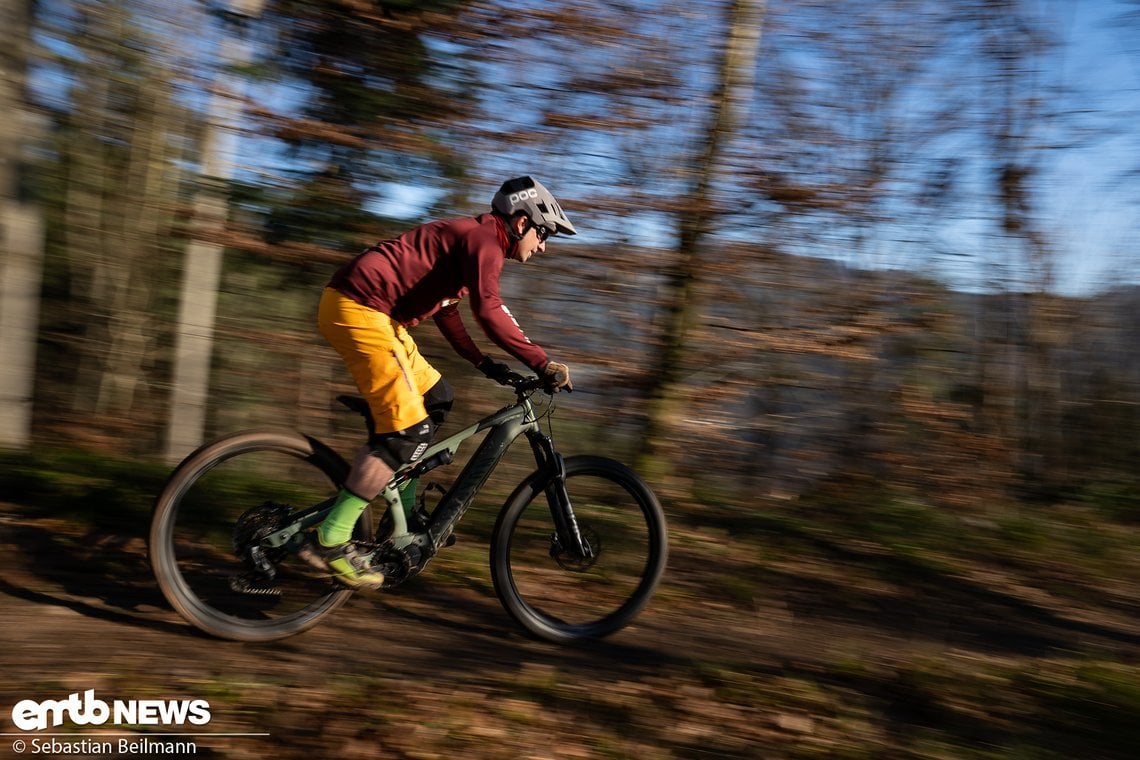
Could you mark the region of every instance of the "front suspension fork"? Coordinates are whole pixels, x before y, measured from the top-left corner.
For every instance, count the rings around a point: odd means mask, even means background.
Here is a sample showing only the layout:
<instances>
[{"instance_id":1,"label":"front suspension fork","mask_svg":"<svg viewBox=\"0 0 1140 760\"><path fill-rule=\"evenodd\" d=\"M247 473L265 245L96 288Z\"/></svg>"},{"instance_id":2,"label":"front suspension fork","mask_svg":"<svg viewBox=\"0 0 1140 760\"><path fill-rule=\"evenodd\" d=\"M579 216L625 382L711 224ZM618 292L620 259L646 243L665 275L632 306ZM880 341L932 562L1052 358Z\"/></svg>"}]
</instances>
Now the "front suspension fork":
<instances>
[{"instance_id":1,"label":"front suspension fork","mask_svg":"<svg viewBox=\"0 0 1140 760\"><path fill-rule=\"evenodd\" d=\"M556 451L552 439L548 436L538 432L533 432L528 435L544 485L544 489L555 527L556 546L552 547L552 554L559 548L575 556L591 560L594 555L593 547L585 540L579 528L565 484L566 478L565 462L561 454Z\"/></svg>"}]
</instances>

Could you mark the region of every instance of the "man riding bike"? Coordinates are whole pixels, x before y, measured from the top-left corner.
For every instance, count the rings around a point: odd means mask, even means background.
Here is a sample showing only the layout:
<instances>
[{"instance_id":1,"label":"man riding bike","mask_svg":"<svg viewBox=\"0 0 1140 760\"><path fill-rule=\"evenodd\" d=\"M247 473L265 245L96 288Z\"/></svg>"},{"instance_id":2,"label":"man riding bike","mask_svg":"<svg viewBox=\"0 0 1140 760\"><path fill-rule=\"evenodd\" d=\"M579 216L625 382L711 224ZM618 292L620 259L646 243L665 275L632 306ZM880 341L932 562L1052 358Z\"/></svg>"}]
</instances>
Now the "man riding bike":
<instances>
[{"instance_id":1,"label":"man riding bike","mask_svg":"<svg viewBox=\"0 0 1140 760\"><path fill-rule=\"evenodd\" d=\"M300 555L312 565L354 588L379 588L385 577L351 538L354 524L367 506L386 486L396 469L421 457L453 404L453 389L419 352L407 330L431 317L454 350L490 378L502 382L512 374L509 367L484 354L467 332L457 304L468 296L475 320L494 343L546 379L549 389L572 388L567 365L551 361L544 350L527 338L499 296L499 277L507 258L526 263L555 234L573 235L577 232L549 190L530 176L505 181L493 198L490 212L475 217L431 222L373 246L337 270L321 296L318 329L340 355L369 407L369 442L360 448L330 514L303 546Z\"/></svg>"}]
</instances>

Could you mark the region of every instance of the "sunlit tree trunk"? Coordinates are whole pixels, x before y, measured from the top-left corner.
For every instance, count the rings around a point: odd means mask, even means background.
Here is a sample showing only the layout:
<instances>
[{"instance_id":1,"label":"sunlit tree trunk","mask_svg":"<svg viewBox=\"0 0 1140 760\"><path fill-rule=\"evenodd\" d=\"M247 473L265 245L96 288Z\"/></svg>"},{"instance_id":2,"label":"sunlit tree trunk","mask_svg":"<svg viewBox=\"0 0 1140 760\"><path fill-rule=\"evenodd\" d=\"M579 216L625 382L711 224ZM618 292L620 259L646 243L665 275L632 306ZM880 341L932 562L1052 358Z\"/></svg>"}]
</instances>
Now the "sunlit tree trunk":
<instances>
[{"instance_id":1,"label":"sunlit tree trunk","mask_svg":"<svg viewBox=\"0 0 1140 760\"><path fill-rule=\"evenodd\" d=\"M39 310L43 244L42 221L34 206L3 198L0 202L0 358L0 446L25 448L30 440L36 337Z\"/></svg>"},{"instance_id":2,"label":"sunlit tree trunk","mask_svg":"<svg viewBox=\"0 0 1140 760\"><path fill-rule=\"evenodd\" d=\"M165 457L172 462L180 459L202 442L205 428L217 298L223 259L223 245L216 241L225 224L228 212L223 183L231 175L232 167L226 154L226 142L233 139L232 127L240 107L235 91L226 89L234 80L223 75L215 85L202 161L202 183L194 204L193 237L186 250L175 350L174 371ZM233 37L223 40L222 69L248 62L251 56L250 44L244 39ZM241 23L260 14L263 0L233 0L231 9Z\"/></svg>"},{"instance_id":3,"label":"sunlit tree trunk","mask_svg":"<svg viewBox=\"0 0 1140 760\"><path fill-rule=\"evenodd\" d=\"M5 43L0 49L0 148L0 446L25 448L30 438L35 356L43 250L42 222L38 209L24 200L21 187L24 146L30 138L34 123L25 101L25 76L29 36L29 1L25 0L0 0L0 28L5 29Z\"/></svg>"}]
</instances>

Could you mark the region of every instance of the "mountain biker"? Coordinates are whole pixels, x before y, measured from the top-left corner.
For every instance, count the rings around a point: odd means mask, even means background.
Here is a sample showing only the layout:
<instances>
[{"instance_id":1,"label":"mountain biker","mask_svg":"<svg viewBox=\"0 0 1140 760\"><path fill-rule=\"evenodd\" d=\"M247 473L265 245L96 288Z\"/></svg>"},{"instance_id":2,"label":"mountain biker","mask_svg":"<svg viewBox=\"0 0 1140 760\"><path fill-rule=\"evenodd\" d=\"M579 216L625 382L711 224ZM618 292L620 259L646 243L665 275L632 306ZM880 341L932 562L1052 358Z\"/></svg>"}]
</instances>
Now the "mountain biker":
<instances>
[{"instance_id":1,"label":"mountain biker","mask_svg":"<svg viewBox=\"0 0 1140 760\"><path fill-rule=\"evenodd\" d=\"M357 452L348 476L327 518L308 536L300 554L306 561L352 588L377 588L385 577L351 538L354 524L372 499L376 498L400 466L421 457L453 404L453 392L445 379L422 357L407 330L431 317L452 348L490 378L502 383L513 374L508 366L484 354L468 334L457 305L466 295L477 323L494 343L544 378L549 390L572 389L567 365L550 360L545 351L527 338L499 296L499 277L507 258L524 263L544 249L549 235L577 233L551 192L531 176L508 179L492 197L491 212L468 218L430 222L369 248L336 271L321 297L318 319L319 331L340 355L369 407L369 441Z\"/></svg>"}]
</instances>

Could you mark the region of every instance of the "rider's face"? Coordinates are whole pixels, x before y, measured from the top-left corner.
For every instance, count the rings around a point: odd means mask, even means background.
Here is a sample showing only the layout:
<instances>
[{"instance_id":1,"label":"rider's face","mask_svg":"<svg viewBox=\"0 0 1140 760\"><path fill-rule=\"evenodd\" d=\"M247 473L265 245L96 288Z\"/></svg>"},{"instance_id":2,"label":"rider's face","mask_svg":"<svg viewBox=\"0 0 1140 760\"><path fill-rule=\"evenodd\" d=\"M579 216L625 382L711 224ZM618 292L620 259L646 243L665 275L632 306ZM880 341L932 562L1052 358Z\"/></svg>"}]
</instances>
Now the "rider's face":
<instances>
[{"instance_id":1,"label":"rider's face","mask_svg":"<svg viewBox=\"0 0 1140 760\"><path fill-rule=\"evenodd\" d=\"M512 220L513 225L516 233L522 235L521 239L517 241L511 250L509 257L524 263L536 253L545 251L545 240L540 238L537 228L529 223L528 218L519 216Z\"/></svg>"}]
</instances>

